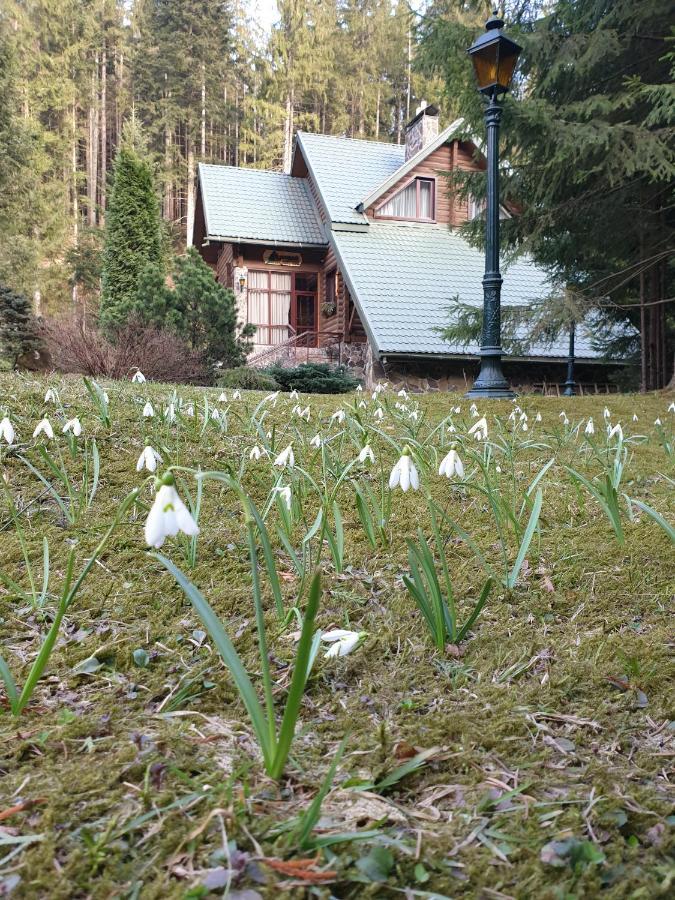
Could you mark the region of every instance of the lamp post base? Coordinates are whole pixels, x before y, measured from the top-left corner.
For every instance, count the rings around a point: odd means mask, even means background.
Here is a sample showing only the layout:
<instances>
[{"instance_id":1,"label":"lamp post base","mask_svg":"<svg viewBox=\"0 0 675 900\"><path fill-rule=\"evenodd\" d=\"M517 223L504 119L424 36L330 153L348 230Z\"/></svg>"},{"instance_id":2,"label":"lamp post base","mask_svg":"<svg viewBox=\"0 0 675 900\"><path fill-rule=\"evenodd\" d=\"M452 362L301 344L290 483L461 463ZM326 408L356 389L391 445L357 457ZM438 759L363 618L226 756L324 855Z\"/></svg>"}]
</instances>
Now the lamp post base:
<instances>
[{"instance_id":1,"label":"lamp post base","mask_svg":"<svg viewBox=\"0 0 675 900\"><path fill-rule=\"evenodd\" d=\"M481 398L488 399L514 399L516 395L504 377L501 367L501 348L496 352L492 351L488 354L482 355L480 373L470 390L464 395L468 398L473 399Z\"/></svg>"},{"instance_id":2,"label":"lamp post base","mask_svg":"<svg viewBox=\"0 0 675 900\"><path fill-rule=\"evenodd\" d=\"M575 382L565 382L563 386L563 396L571 397L576 395L576 391Z\"/></svg>"}]
</instances>

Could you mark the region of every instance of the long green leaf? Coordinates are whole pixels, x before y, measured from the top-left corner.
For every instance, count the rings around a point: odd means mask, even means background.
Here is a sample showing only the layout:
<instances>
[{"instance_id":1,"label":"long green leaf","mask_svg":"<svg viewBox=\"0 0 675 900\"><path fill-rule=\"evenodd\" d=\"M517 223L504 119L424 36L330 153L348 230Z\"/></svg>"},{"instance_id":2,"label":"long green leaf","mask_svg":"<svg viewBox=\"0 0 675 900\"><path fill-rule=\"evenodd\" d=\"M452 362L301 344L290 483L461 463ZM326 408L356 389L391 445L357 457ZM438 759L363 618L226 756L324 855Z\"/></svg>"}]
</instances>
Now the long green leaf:
<instances>
[{"instance_id":1,"label":"long green leaf","mask_svg":"<svg viewBox=\"0 0 675 900\"><path fill-rule=\"evenodd\" d=\"M427 763L427 761L439 753L439 747L433 747L427 750L422 751L393 770L374 785L374 790L383 791L393 786L408 775L416 771Z\"/></svg>"},{"instance_id":2,"label":"long green leaf","mask_svg":"<svg viewBox=\"0 0 675 900\"><path fill-rule=\"evenodd\" d=\"M528 523L513 567L507 579L506 584L507 588L512 589L515 585L528 549L537 526L538 522L543 500L542 488L538 488Z\"/></svg>"},{"instance_id":3,"label":"long green leaf","mask_svg":"<svg viewBox=\"0 0 675 900\"><path fill-rule=\"evenodd\" d=\"M282 593L274 555L266 527L258 510L253 502L249 501L249 509L255 521L262 548L269 580L273 595L277 614L279 618L283 619L285 615Z\"/></svg>"},{"instance_id":4,"label":"long green leaf","mask_svg":"<svg viewBox=\"0 0 675 900\"><path fill-rule=\"evenodd\" d=\"M651 517L664 531L669 537L671 541L675 543L675 528L656 511L650 506L642 501L635 499L630 499L630 504L637 506Z\"/></svg>"},{"instance_id":5,"label":"long green leaf","mask_svg":"<svg viewBox=\"0 0 675 900\"><path fill-rule=\"evenodd\" d=\"M356 503L357 509L362 525L365 534L372 548L375 549L377 545L372 517L360 489L356 486Z\"/></svg>"},{"instance_id":6,"label":"long green leaf","mask_svg":"<svg viewBox=\"0 0 675 900\"><path fill-rule=\"evenodd\" d=\"M17 687L11 672L4 658L0 654L0 676L4 684L8 700L13 714L18 716L19 710L18 704L19 698Z\"/></svg>"},{"instance_id":7,"label":"long green leaf","mask_svg":"<svg viewBox=\"0 0 675 900\"><path fill-rule=\"evenodd\" d=\"M466 622L458 632L456 639L456 643L460 643L469 631L477 619L486 603L493 585L493 579L488 577L481 592L479 599Z\"/></svg>"},{"instance_id":8,"label":"long green leaf","mask_svg":"<svg viewBox=\"0 0 675 900\"><path fill-rule=\"evenodd\" d=\"M302 849L308 848L309 837L320 817L322 803L332 786L338 766L342 758L349 736L348 732L341 742L317 794L308 808L301 816L299 826L293 838Z\"/></svg>"},{"instance_id":9,"label":"long green leaf","mask_svg":"<svg viewBox=\"0 0 675 900\"><path fill-rule=\"evenodd\" d=\"M273 749L268 738L267 722L262 707L240 657L218 618L208 602L201 593L175 564L158 552L152 555L172 574L199 616L230 672L251 720L267 765L272 761Z\"/></svg>"},{"instance_id":10,"label":"long green leaf","mask_svg":"<svg viewBox=\"0 0 675 900\"><path fill-rule=\"evenodd\" d=\"M295 732L295 727L308 675L308 665L313 641L314 625L319 606L321 594L321 576L318 569L312 579L306 611L296 654L295 664L273 761L267 772L271 777L277 779L281 777Z\"/></svg>"}]
</instances>

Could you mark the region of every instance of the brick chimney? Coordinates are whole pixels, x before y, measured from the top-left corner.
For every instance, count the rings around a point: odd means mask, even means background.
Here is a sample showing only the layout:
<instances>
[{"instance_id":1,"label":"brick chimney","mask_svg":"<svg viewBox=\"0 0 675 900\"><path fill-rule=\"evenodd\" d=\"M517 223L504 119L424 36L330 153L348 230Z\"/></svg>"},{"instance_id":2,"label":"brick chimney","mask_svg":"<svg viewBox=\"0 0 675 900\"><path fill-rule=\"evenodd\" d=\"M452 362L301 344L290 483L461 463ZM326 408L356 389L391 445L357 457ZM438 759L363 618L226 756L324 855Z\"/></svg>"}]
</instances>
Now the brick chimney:
<instances>
[{"instance_id":1,"label":"brick chimney","mask_svg":"<svg viewBox=\"0 0 675 900\"><path fill-rule=\"evenodd\" d=\"M405 160L407 161L436 138L439 132L438 108L432 105L428 105L423 99L417 109L415 115L407 125L405 132Z\"/></svg>"}]
</instances>

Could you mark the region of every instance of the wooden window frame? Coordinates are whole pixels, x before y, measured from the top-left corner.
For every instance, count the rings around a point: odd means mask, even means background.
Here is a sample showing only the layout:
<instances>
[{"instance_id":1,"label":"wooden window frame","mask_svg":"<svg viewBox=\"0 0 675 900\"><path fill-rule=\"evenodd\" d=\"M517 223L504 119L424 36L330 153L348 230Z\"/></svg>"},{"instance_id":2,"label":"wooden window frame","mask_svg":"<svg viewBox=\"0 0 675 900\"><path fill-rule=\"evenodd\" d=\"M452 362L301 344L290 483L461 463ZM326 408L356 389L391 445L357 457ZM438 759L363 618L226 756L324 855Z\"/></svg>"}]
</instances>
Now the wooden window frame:
<instances>
[{"instance_id":1,"label":"wooden window frame","mask_svg":"<svg viewBox=\"0 0 675 900\"><path fill-rule=\"evenodd\" d=\"M414 175L405 182L395 193L383 200L375 207L374 214L375 218L384 220L401 221L415 221L427 223L436 223L436 177L432 176ZM407 189L413 182L417 182L416 197L416 213L419 213L420 207L420 181L425 181L431 183L431 202L433 214L431 218L422 217L418 215L414 217L385 215L380 214L379 210L393 199L400 193Z\"/></svg>"},{"instance_id":2,"label":"wooden window frame","mask_svg":"<svg viewBox=\"0 0 675 900\"><path fill-rule=\"evenodd\" d=\"M250 322L258 328L266 328L271 338L271 329L277 329L285 326L272 324L272 295L290 293L291 297L290 306L290 316L289 327L297 334L297 296L309 297L313 296L314 302L314 317L315 327L309 330L318 333L320 324L319 295L319 273L315 271L290 271L286 268L266 268L262 269L250 268L248 274L266 274L267 286L263 288L247 288L250 290L267 294L268 321L262 323ZM290 275L291 283L289 292L271 289L271 276L275 274ZM305 276L314 276L316 280L316 291L296 290L296 275ZM248 302L247 304L247 320L248 318Z\"/></svg>"}]
</instances>

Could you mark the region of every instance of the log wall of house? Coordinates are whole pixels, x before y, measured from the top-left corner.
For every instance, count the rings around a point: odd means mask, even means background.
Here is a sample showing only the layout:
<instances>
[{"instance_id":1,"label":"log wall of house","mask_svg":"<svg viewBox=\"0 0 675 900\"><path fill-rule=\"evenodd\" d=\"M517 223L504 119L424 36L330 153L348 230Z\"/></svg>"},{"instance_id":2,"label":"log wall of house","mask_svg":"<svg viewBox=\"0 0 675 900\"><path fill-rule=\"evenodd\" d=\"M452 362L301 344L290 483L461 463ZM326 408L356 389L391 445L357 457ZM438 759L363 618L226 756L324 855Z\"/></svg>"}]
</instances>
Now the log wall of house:
<instances>
[{"instance_id":1,"label":"log wall of house","mask_svg":"<svg viewBox=\"0 0 675 900\"><path fill-rule=\"evenodd\" d=\"M447 174L456 168L470 171L482 168L473 157L474 147L469 143L454 141L449 144L445 144L433 152L397 182L371 206L365 212L370 217L377 218L377 208L393 196L415 177L434 178L436 182L435 201L436 223L454 226L462 224L468 219L467 200L461 201L449 194Z\"/></svg>"}]
</instances>

